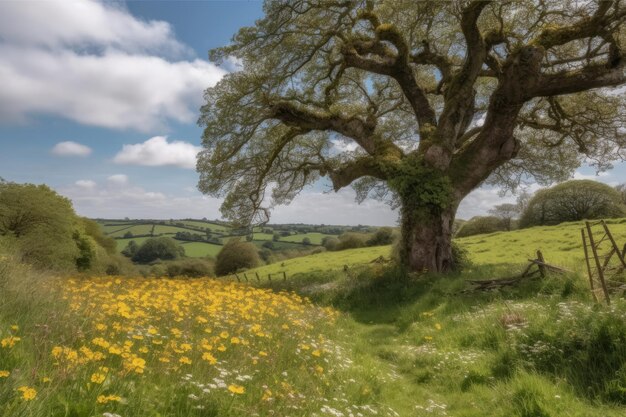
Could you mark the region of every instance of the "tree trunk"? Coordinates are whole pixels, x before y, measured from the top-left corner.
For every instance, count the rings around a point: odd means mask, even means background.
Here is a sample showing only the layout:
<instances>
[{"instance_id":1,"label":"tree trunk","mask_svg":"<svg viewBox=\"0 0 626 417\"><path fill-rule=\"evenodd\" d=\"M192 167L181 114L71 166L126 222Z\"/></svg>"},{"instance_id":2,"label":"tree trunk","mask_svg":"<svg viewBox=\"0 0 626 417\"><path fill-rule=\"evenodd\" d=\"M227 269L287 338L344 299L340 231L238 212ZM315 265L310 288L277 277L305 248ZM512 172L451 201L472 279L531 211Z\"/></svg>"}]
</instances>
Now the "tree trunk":
<instances>
[{"instance_id":1,"label":"tree trunk","mask_svg":"<svg viewBox=\"0 0 626 417\"><path fill-rule=\"evenodd\" d=\"M454 204L453 206L445 209L421 208L409 210L407 206L403 206L401 227L402 239L400 246L400 255L402 263L415 272L423 272L427 271L443 273L455 270L455 261L452 251L452 228L458 204Z\"/></svg>"}]
</instances>

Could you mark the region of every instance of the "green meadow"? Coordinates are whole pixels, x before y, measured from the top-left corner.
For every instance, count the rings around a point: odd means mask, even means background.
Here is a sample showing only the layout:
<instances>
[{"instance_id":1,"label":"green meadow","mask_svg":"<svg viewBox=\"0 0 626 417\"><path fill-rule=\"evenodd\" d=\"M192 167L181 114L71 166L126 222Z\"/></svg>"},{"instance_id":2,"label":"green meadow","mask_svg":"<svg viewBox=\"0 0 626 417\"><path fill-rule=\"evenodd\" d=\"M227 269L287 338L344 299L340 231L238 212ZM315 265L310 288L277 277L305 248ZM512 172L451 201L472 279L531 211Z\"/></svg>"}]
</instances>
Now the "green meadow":
<instances>
[{"instance_id":1,"label":"green meadow","mask_svg":"<svg viewBox=\"0 0 626 417\"><path fill-rule=\"evenodd\" d=\"M626 301L616 292L611 306L593 303L583 266L579 222L559 225L474 236L457 240L471 261L462 272L446 276L428 273L407 275L389 263L372 261L390 257L391 245L322 253L282 261L245 272L250 282L238 283L235 278L172 279L80 276L56 279L18 263L7 247L0 262L0 373L0 403L5 405L1 417L188 416L295 416L622 417L626 409ZM473 291L468 280L496 278L518 273L539 248L550 263L568 267L572 272L525 280L516 285L492 291ZM626 243L626 218L607 222L620 246ZM206 243L183 243L190 256L202 256Z\"/></svg>"}]
</instances>

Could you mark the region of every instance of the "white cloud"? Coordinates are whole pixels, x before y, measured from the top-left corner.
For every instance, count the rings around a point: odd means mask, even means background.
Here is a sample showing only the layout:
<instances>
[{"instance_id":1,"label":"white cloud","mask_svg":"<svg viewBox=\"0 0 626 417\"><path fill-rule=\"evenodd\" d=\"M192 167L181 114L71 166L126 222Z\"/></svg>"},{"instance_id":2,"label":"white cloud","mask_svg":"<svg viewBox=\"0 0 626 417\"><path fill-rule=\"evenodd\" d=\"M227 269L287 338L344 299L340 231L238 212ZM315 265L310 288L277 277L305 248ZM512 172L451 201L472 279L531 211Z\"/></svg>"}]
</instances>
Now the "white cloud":
<instances>
[{"instance_id":1,"label":"white cloud","mask_svg":"<svg viewBox=\"0 0 626 417\"><path fill-rule=\"evenodd\" d=\"M142 143L136 144L128 144L124 145L121 151L114 157L113 162L120 164L128 164L148 166L166 166L168 165L191 169L195 168L196 164L196 157L201 148L193 145L187 142L179 141L168 142L167 137L159 136L155 136Z\"/></svg>"},{"instance_id":2,"label":"white cloud","mask_svg":"<svg viewBox=\"0 0 626 417\"><path fill-rule=\"evenodd\" d=\"M478 188L467 195L460 205L456 217L459 219L463 219L467 220L475 216L484 216L488 214L488 211L496 205L507 203L515 203L516 197L510 194L502 197L499 193L499 189L495 188Z\"/></svg>"},{"instance_id":3,"label":"white cloud","mask_svg":"<svg viewBox=\"0 0 626 417\"><path fill-rule=\"evenodd\" d=\"M87 156L92 153L92 149L87 146L71 141L64 141L57 144L53 147L51 152L55 155L62 156Z\"/></svg>"},{"instance_id":4,"label":"white cloud","mask_svg":"<svg viewBox=\"0 0 626 417\"><path fill-rule=\"evenodd\" d=\"M79 214L90 217L111 218L148 218L159 219L193 217L198 218L207 217L212 219L219 218L219 208L221 200L202 196L182 197L168 196L162 192L154 191L149 191L132 183L127 175L115 174L98 183L88 180L80 180L69 186L60 188L58 191L72 200L74 207Z\"/></svg>"},{"instance_id":5,"label":"white cloud","mask_svg":"<svg viewBox=\"0 0 626 417\"><path fill-rule=\"evenodd\" d=\"M124 185L128 184L129 180L127 175L123 174L114 174L116 175L112 175L107 178L108 183L114 185Z\"/></svg>"},{"instance_id":6,"label":"white cloud","mask_svg":"<svg viewBox=\"0 0 626 417\"><path fill-rule=\"evenodd\" d=\"M597 173L598 174L585 174L579 171L576 171L573 175L573 179L580 180L590 180L606 182L602 180L605 179L610 176L610 173L605 171Z\"/></svg>"},{"instance_id":7,"label":"white cloud","mask_svg":"<svg viewBox=\"0 0 626 417\"><path fill-rule=\"evenodd\" d=\"M97 185L95 181L89 180L79 180L75 182L75 184L76 186L81 188L84 189L94 189L96 186Z\"/></svg>"},{"instance_id":8,"label":"white cloud","mask_svg":"<svg viewBox=\"0 0 626 417\"><path fill-rule=\"evenodd\" d=\"M350 188L345 188L336 193L332 192L327 193L312 191L303 192L293 200L291 204L286 206L277 206L272 213L271 222L282 223L309 223L314 224L361 225L392 226L397 225L398 212L391 209L389 205L377 200L369 199L360 204L355 203L355 191Z\"/></svg>"},{"instance_id":9,"label":"white cloud","mask_svg":"<svg viewBox=\"0 0 626 417\"><path fill-rule=\"evenodd\" d=\"M0 122L24 121L31 113L42 113L64 117L83 124L114 128L150 131L163 128L168 120L187 122L195 120L204 89L216 83L226 71L204 60L171 60L187 50L174 37L169 24L159 21L141 22L123 9L91 0L39 2L35 8L30 2L0 2L0 76L5 82L0 92Z\"/></svg>"}]
</instances>

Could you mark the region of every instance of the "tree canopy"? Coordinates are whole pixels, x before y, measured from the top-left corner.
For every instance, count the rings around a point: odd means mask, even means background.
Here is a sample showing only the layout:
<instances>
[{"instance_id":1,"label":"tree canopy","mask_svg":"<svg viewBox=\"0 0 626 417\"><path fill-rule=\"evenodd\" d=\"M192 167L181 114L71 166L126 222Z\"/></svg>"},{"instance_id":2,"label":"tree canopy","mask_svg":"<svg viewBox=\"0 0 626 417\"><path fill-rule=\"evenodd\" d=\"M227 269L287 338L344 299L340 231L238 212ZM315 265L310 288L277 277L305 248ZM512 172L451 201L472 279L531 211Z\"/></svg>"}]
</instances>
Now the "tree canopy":
<instances>
[{"instance_id":1,"label":"tree canopy","mask_svg":"<svg viewBox=\"0 0 626 417\"><path fill-rule=\"evenodd\" d=\"M538 191L530 201L520 220L520 227L526 227L538 225L554 225L563 222L618 217L626 215L626 208L621 202L621 196L615 189L605 184L589 180L572 180L555 186L551 188Z\"/></svg>"},{"instance_id":2,"label":"tree canopy","mask_svg":"<svg viewBox=\"0 0 626 417\"><path fill-rule=\"evenodd\" d=\"M386 199L402 208L403 259L414 269L446 270L452 265L450 239L456 207L467 194L485 181L515 188L520 182L532 179L543 184L565 180L584 159L603 169L626 152L624 95L608 89L626 82L624 53L626 8L623 1L548 0L544 1L445 1L269 0L264 3L265 16L252 27L244 27L234 36L232 44L209 52L213 61L233 60L242 66L206 91L199 123L204 126L203 151L198 155L199 189L210 195L226 197L221 210L226 217L243 224L267 222L271 206L290 202L305 186L327 176L335 191L352 184L359 200L371 197Z\"/></svg>"}]
</instances>

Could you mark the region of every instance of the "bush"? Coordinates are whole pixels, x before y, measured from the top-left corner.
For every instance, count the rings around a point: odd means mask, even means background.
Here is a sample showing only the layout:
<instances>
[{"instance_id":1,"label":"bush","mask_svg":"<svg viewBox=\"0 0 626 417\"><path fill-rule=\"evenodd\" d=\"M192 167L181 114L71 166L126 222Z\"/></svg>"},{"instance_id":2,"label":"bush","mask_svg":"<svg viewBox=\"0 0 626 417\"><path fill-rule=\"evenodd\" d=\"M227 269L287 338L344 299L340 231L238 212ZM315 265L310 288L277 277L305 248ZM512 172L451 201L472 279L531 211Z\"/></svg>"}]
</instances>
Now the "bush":
<instances>
[{"instance_id":1,"label":"bush","mask_svg":"<svg viewBox=\"0 0 626 417\"><path fill-rule=\"evenodd\" d=\"M394 237L394 233L392 227L380 227L374 234L370 239L366 241L367 246L379 246L388 245L393 243Z\"/></svg>"},{"instance_id":2,"label":"bush","mask_svg":"<svg viewBox=\"0 0 626 417\"><path fill-rule=\"evenodd\" d=\"M328 250L328 251L332 251L336 250L338 245L339 245L339 241L336 237L328 236L327 236L322 239L322 246Z\"/></svg>"},{"instance_id":3,"label":"bush","mask_svg":"<svg viewBox=\"0 0 626 417\"><path fill-rule=\"evenodd\" d=\"M348 232L339 236L339 242L335 250L343 250L357 248L365 247L367 238L360 234Z\"/></svg>"},{"instance_id":4,"label":"bush","mask_svg":"<svg viewBox=\"0 0 626 417\"><path fill-rule=\"evenodd\" d=\"M219 276L230 274L242 269L252 268L258 266L260 263L260 259L256 246L250 243L233 239L227 242L217 256L215 267L215 273Z\"/></svg>"},{"instance_id":5,"label":"bush","mask_svg":"<svg viewBox=\"0 0 626 417\"><path fill-rule=\"evenodd\" d=\"M5 183L0 183L0 236L5 236L13 241L21 260L39 268L68 271L76 269L76 261L81 255L75 236L76 231L79 227L77 218L72 207L71 202L44 185Z\"/></svg>"},{"instance_id":6,"label":"bush","mask_svg":"<svg viewBox=\"0 0 626 417\"><path fill-rule=\"evenodd\" d=\"M500 218L493 216L476 216L464 223L457 232L456 237L465 237L480 234L491 233L506 230L506 224Z\"/></svg>"},{"instance_id":7,"label":"bush","mask_svg":"<svg viewBox=\"0 0 626 417\"><path fill-rule=\"evenodd\" d=\"M184 248L177 243L174 239L167 237L159 237L157 238L152 238L145 241L137 250L135 254L132 258L133 262L144 263L149 263L158 259L163 260L172 260L184 256Z\"/></svg>"},{"instance_id":8,"label":"bush","mask_svg":"<svg viewBox=\"0 0 626 417\"><path fill-rule=\"evenodd\" d=\"M551 188L538 191L528 204L520 220L520 224L522 228L540 225L555 225L563 222L620 217L626 214L624 207L621 202L621 195L617 190L605 184L588 180L571 180L555 186Z\"/></svg>"},{"instance_id":9,"label":"bush","mask_svg":"<svg viewBox=\"0 0 626 417\"><path fill-rule=\"evenodd\" d=\"M170 262L166 264L166 272L169 277L185 276L193 278L206 277L214 276L214 270L213 263L205 259L191 258Z\"/></svg>"},{"instance_id":10,"label":"bush","mask_svg":"<svg viewBox=\"0 0 626 417\"><path fill-rule=\"evenodd\" d=\"M310 238L306 237L302 239L302 244L307 246L310 245L311 245L311 241Z\"/></svg>"}]
</instances>

